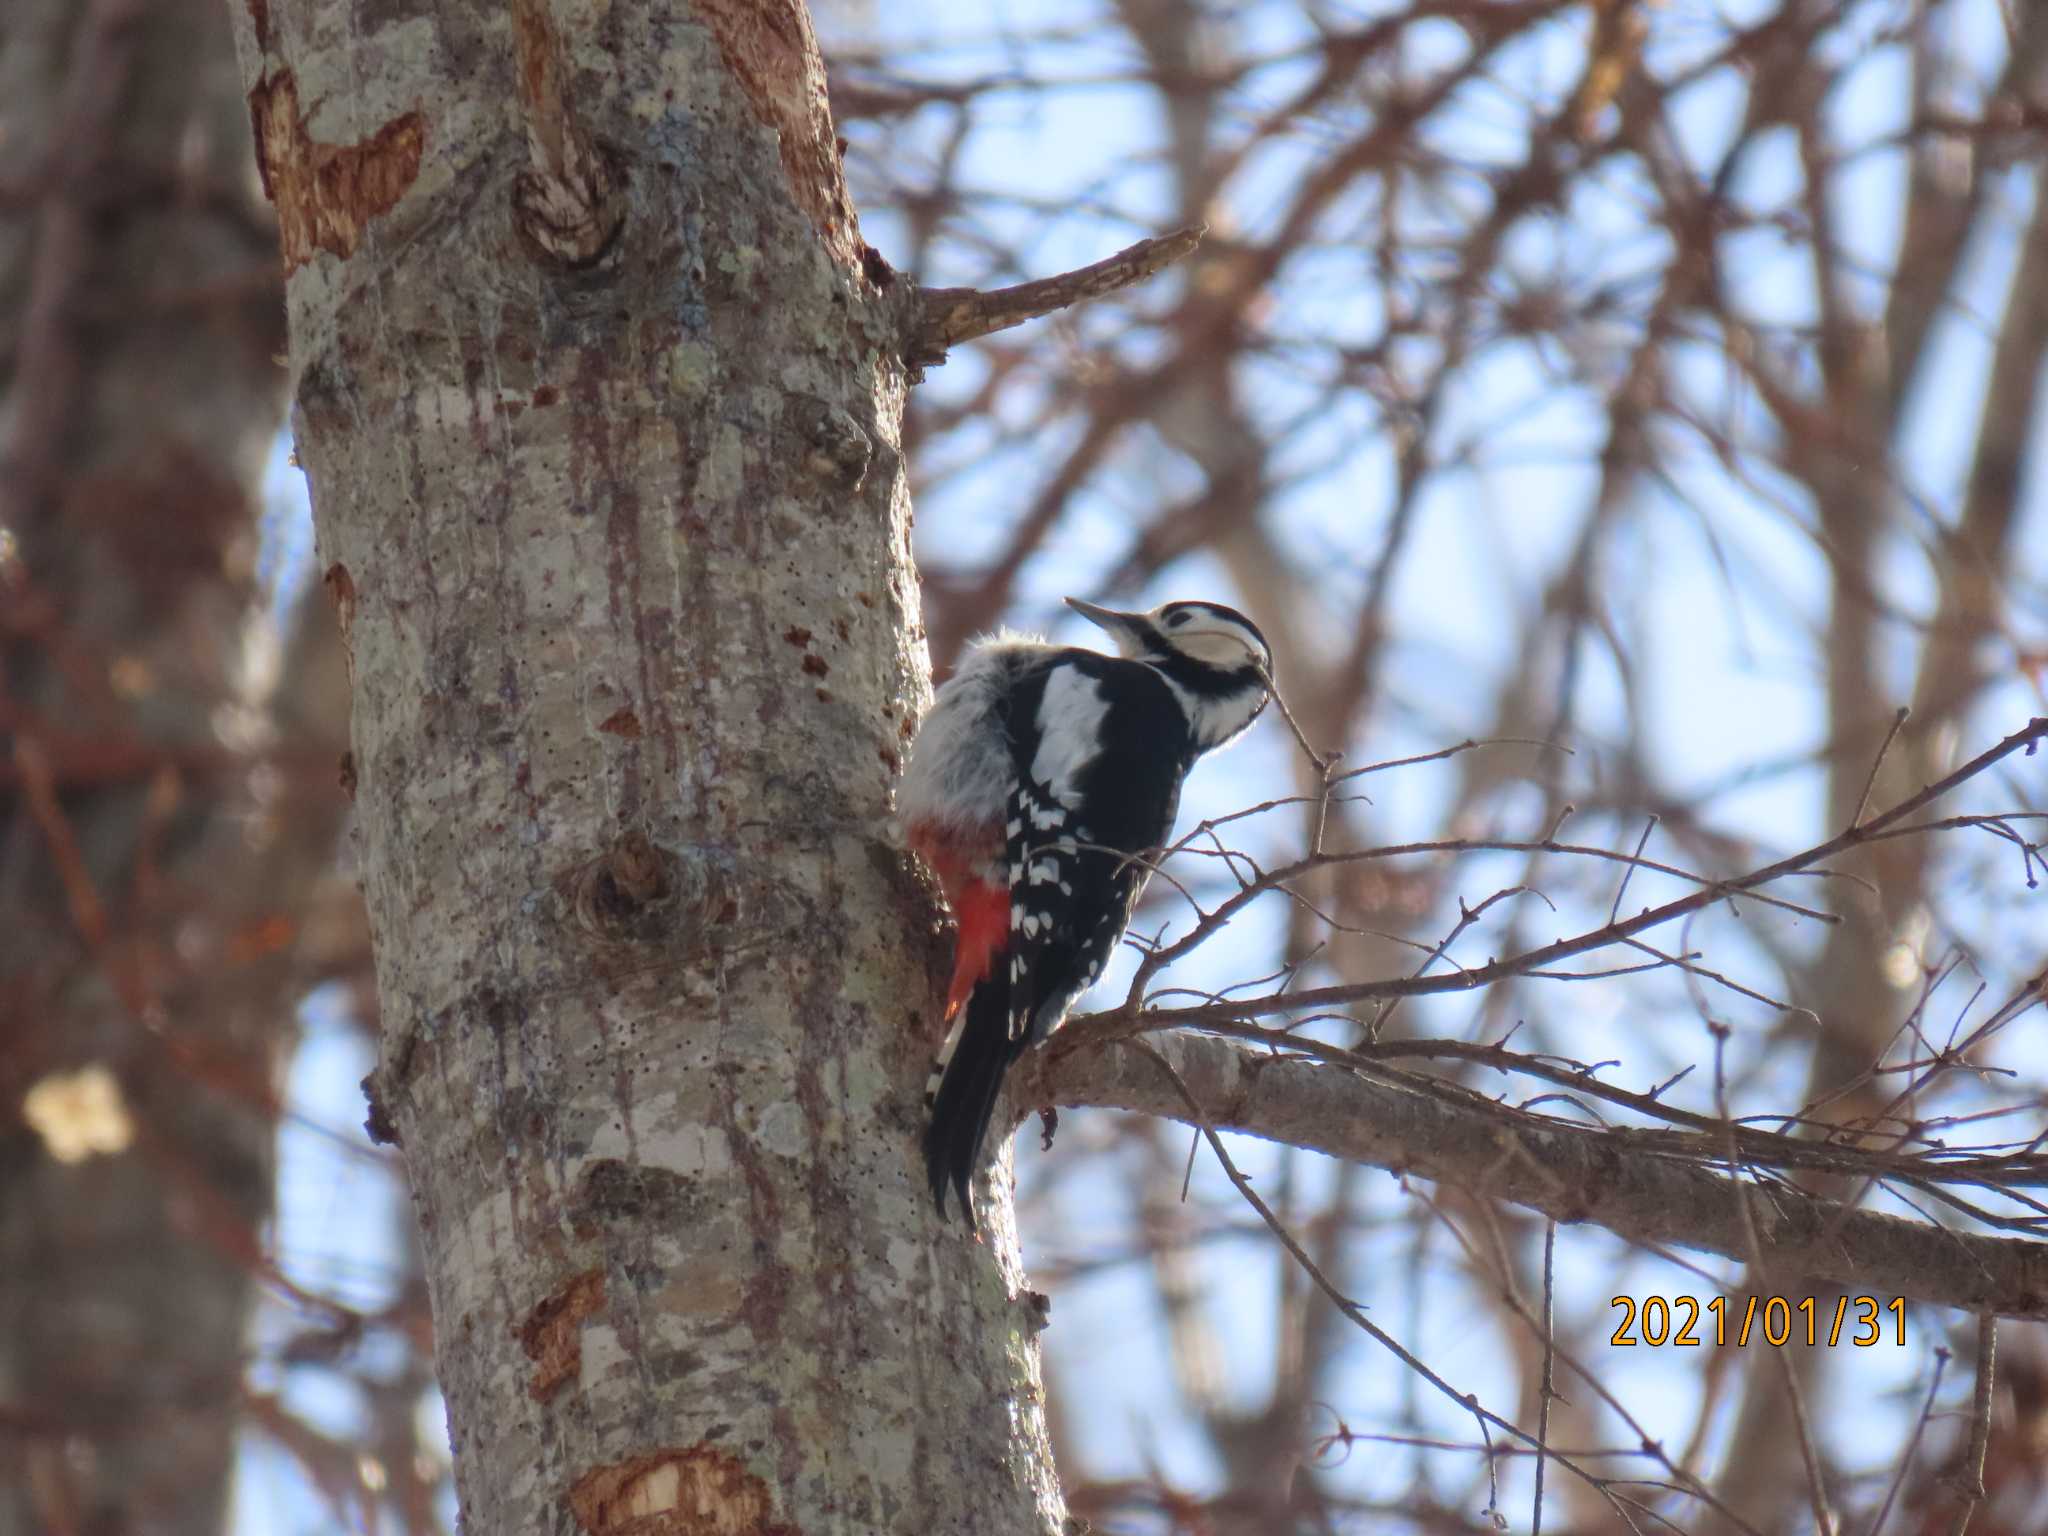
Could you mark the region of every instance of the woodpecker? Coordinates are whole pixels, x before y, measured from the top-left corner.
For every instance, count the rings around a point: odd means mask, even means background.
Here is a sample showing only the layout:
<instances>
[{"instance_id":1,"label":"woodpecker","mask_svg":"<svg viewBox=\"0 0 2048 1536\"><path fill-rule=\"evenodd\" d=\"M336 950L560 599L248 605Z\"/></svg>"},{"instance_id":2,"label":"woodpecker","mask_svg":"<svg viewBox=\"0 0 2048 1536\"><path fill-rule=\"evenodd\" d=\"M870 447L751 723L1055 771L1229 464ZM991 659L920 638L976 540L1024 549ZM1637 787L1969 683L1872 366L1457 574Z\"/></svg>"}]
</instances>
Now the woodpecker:
<instances>
[{"instance_id":1,"label":"woodpecker","mask_svg":"<svg viewBox=\"0 0 2048 1536\"><path fill-rule=\"evenodd\" d=\"M926 1092L932 1109L923 1148L932 1195L943 1218L949 1184L971 1231L975 1226L969 1191L1004 1074L1026 1049L1050 1033L1098 976L1121 937L1173 824L1184 776L1198 757L1242 734L1265 706L1270 693L1271 651L1257 626L1232 608L1204 601L1173 601L1147 613L1118 612L1069 597L1067 604L1114 639L1117 656L1002 632L977 642L937 696L913 743L897 806L908 842L936 873L958 924L958 940L945 1014L950 1027Z\"/></svg>"}]
</instances>

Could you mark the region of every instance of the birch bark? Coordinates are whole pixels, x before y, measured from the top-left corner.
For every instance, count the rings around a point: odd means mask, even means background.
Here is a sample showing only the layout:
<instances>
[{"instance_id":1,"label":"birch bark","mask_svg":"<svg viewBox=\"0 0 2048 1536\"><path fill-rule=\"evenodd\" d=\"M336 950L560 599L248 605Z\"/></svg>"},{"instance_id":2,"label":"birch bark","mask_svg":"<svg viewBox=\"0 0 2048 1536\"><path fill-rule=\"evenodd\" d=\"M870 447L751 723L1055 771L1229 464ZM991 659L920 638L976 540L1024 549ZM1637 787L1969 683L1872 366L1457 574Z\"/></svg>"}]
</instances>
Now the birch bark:
<instances>
[{"instance_id":1,"label":"birch bark","mask_svg":"<svg viewBox=\"0 0 2048 1536\"><path fill-rule=\"evenodd\" d=\"M321 565L353 660L353 777L386 1040L372 1087L374 1125L403 1144L419 1214L466 1528L613 1532L1058 1531L1063 1511L1045 1452L1033 1305L1006 1225L987 1248L935 1223L914 1167L938 961L934 906L888 830L889 792L927 687L899 439L909 295L861 240L841 176L816 43L799 0L617 6L597 0L462 0L417 8L335 0L246 0L236 16L259 154L283 229L300 453L314 491Z\"/></svg>"}]
</instances>

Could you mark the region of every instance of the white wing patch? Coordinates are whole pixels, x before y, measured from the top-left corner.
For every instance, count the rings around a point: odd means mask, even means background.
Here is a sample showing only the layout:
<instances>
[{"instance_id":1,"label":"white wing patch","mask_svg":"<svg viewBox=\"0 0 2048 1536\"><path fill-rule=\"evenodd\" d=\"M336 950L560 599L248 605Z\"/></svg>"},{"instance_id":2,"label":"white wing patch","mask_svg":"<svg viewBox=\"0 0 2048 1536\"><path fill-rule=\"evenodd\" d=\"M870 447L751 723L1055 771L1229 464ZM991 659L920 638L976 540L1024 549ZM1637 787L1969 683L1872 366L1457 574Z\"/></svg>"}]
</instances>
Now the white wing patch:
<instances>
[{"instance_id":1,"label":"white wing patch","mask_svg":"<svg viewBox=\"0 0 2048 1536\"><path fill-rule=\"evenodd\" d=\"M1078 803L1078 777L1099 753L1104 718L1109 708L1097 680L1073 665L1054 667L1046 680L1037 720L1040 744L1030 767L1030 775L1062 806L1072 807ZM1042 830L1059 822L1042 822L1040 809L1032 807L1032 821Z\"/></svg>"}]
</instances>

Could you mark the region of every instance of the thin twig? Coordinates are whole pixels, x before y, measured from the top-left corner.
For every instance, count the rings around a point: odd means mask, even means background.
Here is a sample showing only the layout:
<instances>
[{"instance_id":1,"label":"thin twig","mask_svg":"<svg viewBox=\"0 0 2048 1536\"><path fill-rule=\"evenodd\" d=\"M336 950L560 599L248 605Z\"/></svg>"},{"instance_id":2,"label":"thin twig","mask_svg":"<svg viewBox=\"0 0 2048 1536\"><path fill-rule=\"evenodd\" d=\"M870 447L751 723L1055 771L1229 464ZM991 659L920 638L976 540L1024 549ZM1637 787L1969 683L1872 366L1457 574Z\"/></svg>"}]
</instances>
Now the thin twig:
<instances>
[{"instance_id":1,"label":"thin twig","mask_svg":"<svg viewBox=\"0 0 2048 1536\"><path fill-rule=\"evenodd\" d=\"M1746 986L1719 972L1695 963L1697 955L1669 955L1642 940L1631 939L1624 942L1627 946L1651 955L1667 964L1677 966L1690 976L1713 982L1736 994L1764 1004L1783 1013L1806 1019L1817 1026L1821 1021L1814 1010L1790 1003Z\"/></svg>"},{"instance_id":2,"label":"thin twig","mask_svg":"<svg viewBox=\"0 0 2048 1536\"><path fill-rule=\"evenodd\" d=\"M1551 1404L1555 1397L1554 1372L1556 1349L1554 1326L1554 1255L1556 1222L1546 1221L1543 1257L1541 1326L1543 1354L1539 1391L1539 1406L1531 1531L1531 1536L1542 1536L1546 1450L1548 1444Z\"/></svg>"},{"instance_id":3,"label":"thin twig","mask_svg":"<svg viewBox=\"0 0 2048 1536\"><path fill-rule=\"evenodd\" d=\"M1293 895L1288 883L1326 867L1400 857L1485 852L1542 852L1628 864L1700 886L1709 903L1727 893L1725 883L1661 861L1636 858L1609 848L1565 843L1463 838L1393 845L1312 856L1263 872L1254 883L1245 885L1207 914L1194 930L1158 954L1160 966L1192 950L1258 897L1277 890ZM1839 916L1760 890L1747 892L1748 899L1824 924L1838 924ZM1185 852L1189 839L1185 838L1165 853ZM1232 819L1224 816L1213 825Z\"/></svg>"},{"instance_id":4,"label":"thin twig","mask_svg":"<svg viewBox=\"0 0 2048 1536\"><path fill-rule=\"evenodd\" d=\"M1726 1026L1711 1024L1714 1049L1714 1086L1716 1109L1726 1129L1727 1164L1753 1275L1768 1289L1770 1277L1752 1203L1752 1186L1744 1177L1734 1135L1734 1121L1729 1112L1725 1068ZM1769 1351L1780 1368L1815 1521L1816 1536L1826 1536L1837 1528L1828 1511L1826 1492L1806 1401L1790 1351L1780 1349Z\"/></svg>"},{"instance_id":5,"label":"thin twig","mask_svg":"<svg viewBox=\"0 0 2048 1536\"><path fill-rule=\"evenodd\" d=\"M1647 1486L1663 1486L1697 1499L1725 1517L1729 1529L1741 1536L1759 1536L1753 1529L1720 1505L1705 1484L1674 1461L1616 1394L1605 1385L1600 1376L1566 1350L1555 1349L1554 1354L1637 1441L1637 1448L1618 1454L1639 1455L1653 1460L1670 1475L1670 1485L1643 1484ZM1502 1301L1510 1313L1534 1334L1544 1333L1544 1326L1522 1300L1513 1283L1512 1270L1502 1268ZM1410 1193L1421 1199L1470 1259L1477 1260L1475 1248L1435 1200L1424 1191L1411 1187ZM1681 1256L1651 1243L1646 1251L1712 1284L1719 1278L1685 1261ZM1680 1528L1654 1510L1645 1512L1663 1528L1676 1532ZM1517 1452L1505 1448L1498 1454L1548 1454L1534 1450ZM1551 1396L1555 1401L1569 1401L1553 1389ZM1506 1266L1504 1251L1499 1260Z\"/></svg>"},{"instance_id":6,"label":"thin twig","mask_svg":"<svg viewBox=\"0 0 2048 1536\"><path fill-rule=\"evenodd\" d=\"M1985 1312L1979 1316L1971 1436L1962 1466L1955 1475L1955 1486L1963 1502L1950 1527L1949 1536L1965 1536L1975 1508L1988 1496L1983 1477L1991 1425L1996 1349L1996 1316Z\"/></svg>"},{"instance_id":7,"label":"thin twig","mask_svg":"<svg viewBox=\"0 0 2048 1536\"><path fill-rule=\"evenodd\" d=\"M1572 755L1572 749L1536 738L1510 736L1467 740L1452 746L1410 756L1379 761L1332 775L1329 787L1393 769L1436 763L1478 748L1517 745L1541 747ZM1306 803L1323 797L1321 791L1317 796L1295 795L1278 797L1203 821L1183 841L1231 823L1264 814L1279 808ZM1346 803L1357 797L1347 797L1336 797Z\"/></svg>"},{"instance_id":8,"label":"thin twig","mask_svg":"<svg viewBox=\"0 0 2048 1536\"><path fill-rule=\"evenodd\" d=\"M1874 837L2018 750L2033 751L2048 734L2048 718L2036 718L2022 729L1881 815L1822 843L1731 880L1716 881L1695 892L1616 923L1452 975L1388 979L1307 990L1219 1005L1176 1010L1161 1014L1160 1024L1205 1024L1390 997L1470 990L1612 944L1686 916L1736 893L1759 895L1757 888L1809 868ZM1213 931L1220 919L1244 903L1250 893L1241 893L1212 912L1196 930L1164 954L1170 959ZM1292 866L1268 878L1291 878L1302 871Z\"/></svg>"},{"instance_id":9,"label":"thin twig","mask_svg":"<svg viewBox=\"0 0 2048 1536\"><path fill-rule=\"evenodd\" d=\"M1896 712L1890 727L1873 761L1849 829L1853 831L1862 821L1884 760L1910 714L1909 707L1901 706Z\"/></svg>"},{"instance_id":10,"label":"thin twig","mask_svg":"<svg viewBox=\"0 0 2048 1536\"><path fill-rule=\"evenodd\" d=\"M1880 1536L1898 1495L1912 1466L1926 1426L1930 1419L1949 1358L1947 1349L1938 1349L1935 1355L1935 1367L1933 1375L1903 1452L1896 1462L1883 1499L1870 1527L1870 1536Z\"/></svg>"},{"instance_id":11,"label":"thin twig","mask_svg":"<svg viewBox=\"0 0 2048 1536\"><path fill-rule=\"evenodd\" d=\"M1636 846L1632 858L1625 863L1623 876L1612 901L1608 920L1610 924L1618 919L1620 906L1650 837L1661 819L1653 813L1648 819Z\"/></svg>"},{"instance_id":12,"label":"thin twig","mask_svg":"<svg viewBox=\"0 0 2048 1536\"><path fill-rule=\"evenodd\" d=\"M1544 738L1508 736L1470 738L1453 746L1419 754L1367 764L1339 775L1336 781L1341 783L1396 768L1428 764L1481 747L1517 745L1527 745L1561 753L1568 757L1576 755L1574 749Z\"/></svg>"},{"instance_id":13,"label":"thin twig","mask_svg":"<svg viewBox=\"0 0 2048 1536\"><path fill-rule=\"evenodd\" d=\"M1393 1355L1424 1381L1474 1417L1483 1428L1489 1424L1535 1450L1535 1438L1480 1404L1475 1395L1460 1392L1366 1316L1357 1303L1339 1291L1236 1166L1178 1071L1160 1053L1140 1041L1136 1047L1164 1073L1186 1105L1191 1119L1232 1184L1284 1248L1337 1311ZM1607 1487L1611 1480L1594 1475L1563 1454L1551 1450L1548 1456L1602 1495L1634 1532L1641 1529Z\"/></svg>"},{"instance_id":14,"label":"thin twig","mask_svg":"<svg viewBox=\"0 0 2048 1536\"><path fill-rule=\"evenodd\" d=\"M1308 740L1305 732L1289 706L1283 693L1270 674L1262 674L1272 700L1307 759L1324 779L1322 797L1326 800L1331 783L1330 772L1340 754L1319 752Z\"/></svg>"},{"instance_id":15,"label":"thin twig","mask_svg":"<svg viewBox=\"0 0 2048 1536\"><path fill-rule=\"evenodd\" d=\"M1422 962L1411 975L1419 978L1440 958L1446 958L1450 946L1496 902L1522 894L1533 894L1546 901L1539 892L1524 886L1502 888L1488 896L1475 907L1469 906L1460 898L1460 915L1456 923L1438 944L1428 952ZM1368 1038L1377 1042L1402 1001L1399 997L1393 999L1374 1021ZM1454 967L1459 962L1452 960Z\"/></svg>"}]
</instances>

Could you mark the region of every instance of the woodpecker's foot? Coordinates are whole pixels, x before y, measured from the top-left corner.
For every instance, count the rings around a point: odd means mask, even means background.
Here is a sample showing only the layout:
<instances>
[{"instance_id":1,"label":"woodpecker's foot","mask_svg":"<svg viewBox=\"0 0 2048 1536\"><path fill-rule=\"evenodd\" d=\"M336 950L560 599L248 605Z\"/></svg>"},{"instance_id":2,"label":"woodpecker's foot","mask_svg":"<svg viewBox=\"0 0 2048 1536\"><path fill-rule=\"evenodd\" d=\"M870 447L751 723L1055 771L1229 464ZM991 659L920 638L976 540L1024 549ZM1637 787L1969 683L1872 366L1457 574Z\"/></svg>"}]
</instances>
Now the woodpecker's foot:
<instances>
[{"instance_id":1,"label":"woodpecker's foot","mask_svg":"<svg viewBox=\"0 0 2048 1536\"><path fill-rule=\"evenodd\" d=\"M1043 1106L1038 1111L1041 1121L1042 1143L1042 1151L1050 1151L1053 1145L1058 1123L1058 1112L1054 1106Z\"/></svg>"}]
</instances>

